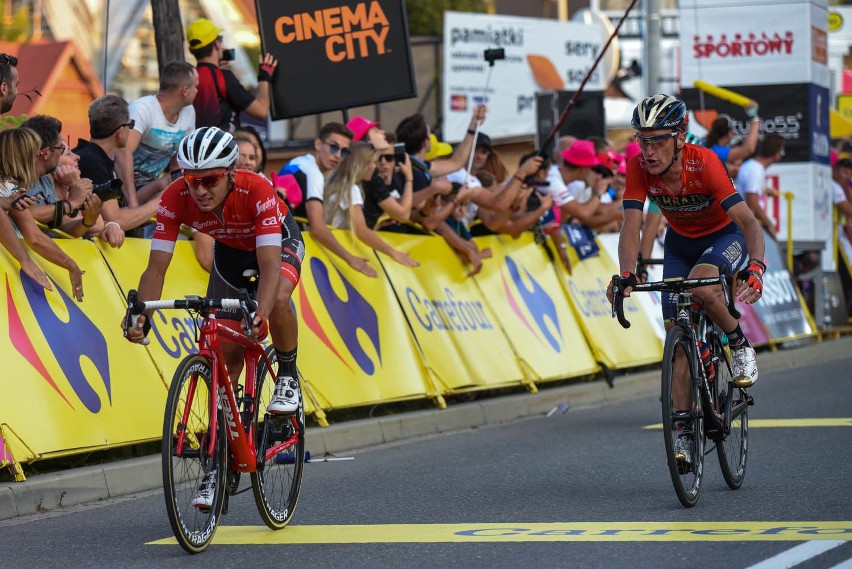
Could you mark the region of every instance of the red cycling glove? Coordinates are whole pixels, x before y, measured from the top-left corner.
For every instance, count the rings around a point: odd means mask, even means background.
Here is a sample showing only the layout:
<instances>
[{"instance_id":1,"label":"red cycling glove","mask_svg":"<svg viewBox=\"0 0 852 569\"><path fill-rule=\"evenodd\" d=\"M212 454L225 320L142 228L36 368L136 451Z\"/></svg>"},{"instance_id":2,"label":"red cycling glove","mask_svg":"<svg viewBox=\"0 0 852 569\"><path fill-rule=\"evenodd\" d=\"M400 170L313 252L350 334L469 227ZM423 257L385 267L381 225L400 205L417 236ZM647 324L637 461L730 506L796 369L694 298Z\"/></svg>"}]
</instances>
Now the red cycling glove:
<instances>
[{"instance_id":1,"label":"red cycling glove","mask_svg":"<svg viewBox=\"0 0 852 569\"><path fill-rule=\"evenodd\" d=\"M767 266L762 261L755 259L750 259L747 268L742 270L738 273L737 278L751 288L762 294L763 290L763 276Z\"/></svg>"}]
</instances>

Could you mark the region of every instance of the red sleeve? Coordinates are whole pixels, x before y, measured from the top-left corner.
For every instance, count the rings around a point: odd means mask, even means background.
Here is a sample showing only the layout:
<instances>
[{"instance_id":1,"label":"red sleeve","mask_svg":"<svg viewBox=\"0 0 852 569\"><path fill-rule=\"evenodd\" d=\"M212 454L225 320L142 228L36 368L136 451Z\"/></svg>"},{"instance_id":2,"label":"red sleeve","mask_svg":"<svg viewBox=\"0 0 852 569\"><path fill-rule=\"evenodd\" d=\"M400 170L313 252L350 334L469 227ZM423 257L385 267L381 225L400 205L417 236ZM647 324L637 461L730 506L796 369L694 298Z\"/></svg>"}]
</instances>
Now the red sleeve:
<instances>
[{"instance_id":1,"label":"red sleeve","mask_svg":"<svg viewBox=\"0 0 852 569\"><path fill-rule=\"evenodd\" d=\"M626 187L623 198L623 206L627 209L636 209L643 210L648 191L647 174L642 168L640 161L640 155L636 155L629 160L627 165L626 180Z\"/></svg>"},{"instance_id":2,"label":"red sleeve","mask_svg":"<svg viewBox=\"0 0 852 569\"><path fill-rule=\"evenodd\" d=\"M157 212L157 219L156 228L153 237L154 241L174 242L177 240L180 228L184 215L184 198L183 193L188 192L185 183L181 178L171 183L164 192L161 197Z\"/></svg>"}]
</instances>

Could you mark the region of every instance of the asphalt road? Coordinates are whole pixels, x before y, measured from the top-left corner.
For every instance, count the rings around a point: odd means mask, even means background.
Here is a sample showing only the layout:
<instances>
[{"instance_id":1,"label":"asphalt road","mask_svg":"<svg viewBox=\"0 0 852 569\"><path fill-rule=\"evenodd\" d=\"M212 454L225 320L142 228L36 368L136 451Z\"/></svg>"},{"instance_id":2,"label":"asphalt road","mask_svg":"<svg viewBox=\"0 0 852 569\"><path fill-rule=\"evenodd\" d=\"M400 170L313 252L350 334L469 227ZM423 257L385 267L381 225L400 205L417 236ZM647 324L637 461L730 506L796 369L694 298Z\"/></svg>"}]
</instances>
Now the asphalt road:
<instances>
[{"instance_id":1,"label":"asphalt road","mask_svg":"<svg viewBox=\"0 0 852 569\"><path fill-rule=\"evenodd\" d=\"M837 360L797 369L765 373L752 392L757 402L751 413L749 467L741 490L727 490L713 453L707 457L703 494L696 508L683 509L673 492L667 471L660 430L647 427L660 421L656 396L414 440L352 453L353 461L307 464L302 496L292 526L276 533L264 528L249 492L231 499L231 509L208 551L189 557L172 541L160 491L0 522L0 567L257 567L265 565L329 568L465 567L611 567L649 568L717 565L732 569L751 567L852 567L852 385L848 361Z\"/></svg>"}]
</instances>

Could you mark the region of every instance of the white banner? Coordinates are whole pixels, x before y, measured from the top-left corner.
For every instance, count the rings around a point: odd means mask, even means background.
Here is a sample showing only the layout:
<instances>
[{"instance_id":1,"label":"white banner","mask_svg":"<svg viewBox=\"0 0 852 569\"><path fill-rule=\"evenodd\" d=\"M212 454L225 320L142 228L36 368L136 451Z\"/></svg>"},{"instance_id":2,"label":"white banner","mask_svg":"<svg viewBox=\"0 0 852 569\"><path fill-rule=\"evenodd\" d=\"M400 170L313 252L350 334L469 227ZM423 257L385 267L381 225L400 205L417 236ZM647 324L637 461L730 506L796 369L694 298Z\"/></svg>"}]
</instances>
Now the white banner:
<instances>
[{"instance_id":1,"label":"white banner","mask_svg":"<svg viewBox=\"0 0 852 569\"><path fill-rule=\"evenodd\" d=\"M827 11L822 1L822 6L803 1L769 2L771 9L754 0L747 2L734 2L719 0L693 0L693 2L681 2L680 29L682 44L682 60L681 83L682 87L691 87L696 79L719 85L750 85L792 83L812 83L828 88L829 76L827 62Z\"/></svg>"},{"instance_id":2,"label":"white banner","mask_svg":"<svg viewBox=\"0 0 852 569\"><path fill-rule=\"evenodd\" d=\"M794 196L792 207L792 234L794 241L802 241L831 243L832 205L830 190L831 171L827 165L812 163L778 163L770 166L766 175L767 186L782 193L792 192ZM770 197L766 201L766 208L771 218L778 223L778 237L780 241L787 238L788 219L786 201L783 197ZM804 208L801 204L807 204Z\"/></svg>"},{"instance_id":3,"label":"white banner","mask_svg":"<svg viewBox=\"0 0 852 569\"><path fill-rule=\"evenodd\" d=\"M460 142L467 130L473 108L482 101L489 105L489 116L482 128L492 138L534 135L535 131L535 92L577 89L603 46L602 33L600 26L533 18L452 12L444 14L444 52L443 141ZM484 50L503 47L507 59L496 61L491 69L488 93L484 92L490 67L484 56ZM600 66L592 75L584 88L586 92L603 90L603 71Z\"/></svg>"}]
</instances>

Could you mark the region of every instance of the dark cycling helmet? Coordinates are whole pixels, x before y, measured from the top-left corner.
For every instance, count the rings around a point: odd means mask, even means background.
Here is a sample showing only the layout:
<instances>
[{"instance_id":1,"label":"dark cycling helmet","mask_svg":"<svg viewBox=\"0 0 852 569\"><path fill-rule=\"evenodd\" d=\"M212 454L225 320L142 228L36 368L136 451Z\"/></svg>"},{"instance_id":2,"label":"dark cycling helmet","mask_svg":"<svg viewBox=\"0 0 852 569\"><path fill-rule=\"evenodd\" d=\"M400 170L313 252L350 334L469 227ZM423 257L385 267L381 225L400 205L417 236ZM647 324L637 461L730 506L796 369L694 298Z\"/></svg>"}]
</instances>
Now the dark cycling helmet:
<instances>
[{"instance_id":1,"label":"dark cycling helmet","mask_svg":"<svg viewBox=\"0 0 852 569\"><path fill-rule=\"evenodd\" d=\"M658 94L643 100L635 107L631 123L634 129L639 130L673 129L684 130L688 123L688 118L686 105L675 97L663 94Z\"/></svg>"},{"instance_id":2,"label":"dark cycling helmet","mask_svg":"<svg viewBox=\"0 0 852 569\"><path fill-rule=\"evenodd\" d=\"M181 140L177 155L177 161L180 168L188 170L201 170L220 167L229 168L235 165L239 154L238 147L232 135L216 127L202 127L192 132Z\"/></svg>"}]
</instances>

